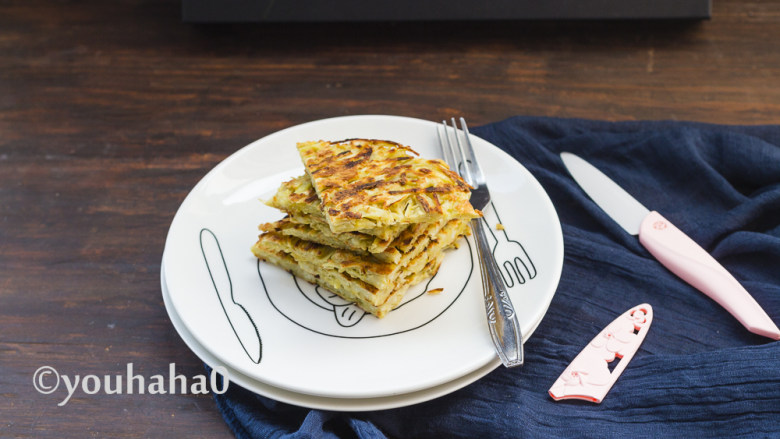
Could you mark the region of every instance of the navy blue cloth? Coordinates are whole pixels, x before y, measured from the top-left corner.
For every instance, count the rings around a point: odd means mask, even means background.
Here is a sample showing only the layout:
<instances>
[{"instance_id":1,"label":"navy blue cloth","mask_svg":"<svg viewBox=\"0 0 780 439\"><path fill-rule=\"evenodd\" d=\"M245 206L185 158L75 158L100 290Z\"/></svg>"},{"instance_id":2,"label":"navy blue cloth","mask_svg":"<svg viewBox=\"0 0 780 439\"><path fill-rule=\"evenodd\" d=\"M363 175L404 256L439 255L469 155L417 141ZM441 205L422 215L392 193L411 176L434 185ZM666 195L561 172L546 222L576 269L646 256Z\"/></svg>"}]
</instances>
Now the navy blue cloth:
<instances>
[{"instance_id":1,"label":"navy blue cloth","mask_svg":"<svg viewBox=\"0 0 780 439\"><path fill-rule=\"evenodd\" d=\"M530 437L780 437L780 343L748 332L719 305L666 270L643 247L600 210L571 179L558 156L562 150L576 153L607 173L651 210L657 210L719 260L748 290L775 322L780 322L780 126L739 127L677 122L601 122L584 120L518 117L472 129L473 133L502 148L524 165L540 182L554 202L563 227L565 258L560 284L546 316L526 346L526 365L516 369L499 368L474 384L439 399L408 407L374 412L342 413L301 408L257 396L233 384L225 395L214 395L224 418L239 438L395 438L474 437L507 438ZM619 314L643 301L651 304L656 317L640 350L601 404L578 401L553 401L546 391L584 346Z\"/></svg>"}]
</instances>

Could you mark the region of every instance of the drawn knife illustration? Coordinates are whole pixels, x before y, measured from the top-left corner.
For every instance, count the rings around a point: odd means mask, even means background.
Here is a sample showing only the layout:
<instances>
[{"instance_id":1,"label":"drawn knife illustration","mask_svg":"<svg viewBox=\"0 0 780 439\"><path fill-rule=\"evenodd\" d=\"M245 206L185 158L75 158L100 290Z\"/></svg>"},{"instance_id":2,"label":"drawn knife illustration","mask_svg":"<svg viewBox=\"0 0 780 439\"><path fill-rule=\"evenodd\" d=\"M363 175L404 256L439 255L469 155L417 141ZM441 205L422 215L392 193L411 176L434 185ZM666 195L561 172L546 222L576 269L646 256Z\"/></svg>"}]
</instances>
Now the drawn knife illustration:
<instances>
[{"instance_id":1,"label":"drawn knife illustration","mask_svg":"<svg viewBox=\"0 0 780 439\"><path fill-rule=\"evenodd\" d=\"M243 349L250 359L256 364L260 363L262 356L262 343L257 326L244 306L237 302L234 297L231 278L218 241L215 235L209 229L202 229L200 233L200 244L209 274L226 318Z\"/></svg>"},{"instance_id":2,"label":"drawn knife illustration","mask_svg":"<svg viewBox=\"0 0 780 439\"><path fill-rule=\"evenodd\" d=\"M662 264L673 273L714 300L730 313L745 327L751 332L776 340L780 340L780 330L757 302L728 271L700 246L657 212L648 209L595 167L574 154L563 152L561 157L570 174L591 199L625 230L631 235L638 235L640 243Z\"/></svg>"}]
</instances>

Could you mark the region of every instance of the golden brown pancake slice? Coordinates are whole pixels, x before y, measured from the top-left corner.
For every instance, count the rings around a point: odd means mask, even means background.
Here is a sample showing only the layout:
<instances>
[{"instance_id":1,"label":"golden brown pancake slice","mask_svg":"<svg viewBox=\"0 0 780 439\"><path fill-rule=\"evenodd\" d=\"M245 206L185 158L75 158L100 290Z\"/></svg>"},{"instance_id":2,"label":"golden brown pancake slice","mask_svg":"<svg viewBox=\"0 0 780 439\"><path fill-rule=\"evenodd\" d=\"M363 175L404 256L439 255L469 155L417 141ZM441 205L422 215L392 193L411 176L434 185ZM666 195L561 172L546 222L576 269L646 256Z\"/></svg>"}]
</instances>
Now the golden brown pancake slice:
<instances>
[{"instance_id":1,"label":"golden brown pancake slice","mask_svg":"<svg viewBox=\"0 0 780 439\"><path fill-rule=\"evenodd\" d=\"M394 142L365 139L350 139L336 142L316 141L298 143L297 147L313 187L320 201L320 209L332 231L336 233L380 229L406 224L438 222L443 220L476 218L481 215L469 203L470 187L441 160L420 158L411 148Z\"/></svg>"},{"instance_id":2,"label":"golden brown pancake slice","mask_svg":"<svg viewBox=\"0 0 780 439\"><path fill-rule=\"evenodd\" d=\"M358 253L371 260L387 263L399 264L404 256L410 254L412 250L416 248L421 249L427 246L428 242L437 235L444 225L443 222L414 224L407 228L395 239L386 241L373 236L357 232L349 232L334 234L325 223L314 222L309 224L297 221L296 217L288 217L275 222L262 224L258 228L265 232L276 232L333 247L352 251Z\"/></svg>"},{"instance_id":3,"label":"golden brown pancake slice","mask_svg":"<svg viewBox=\"0 0 780 439\"><path fill-rule=\"evenodd\" d=\"M280 266L307 280L328 289L346 300L354 302L364 310L380 317L399 303L405 290L411 285L435 274L443 255L443 250L454 245L457 239L468 232L467 220L451 220L432 236L419 236L418 246L409 246L408 251L402 255L398 263L381 262L355 252L317 243L274 231L261 234L252 249L256 257Z\"/></svg>"},{"instance_id":4,"label":"golden brown pancake slice","mask_svg":"<svg viewBox=\"0 0 780 439\"><path fill-rule=\"evenodd\" d=\"M406 277L396 285L383 303L376 304L366 298L374 297L376 288L352 277L348 274L335 271L318 272L316 265L309 263L299 263L289 254L267 248L264 243L258 242L252 249L256 256L262 260L283 268L299 278L314 284L317 284L333 292L344 299L354 303L365 311L379 318L383 317L389 312L400 304L408 288L434 275L438 270L444 255L440 254L420 271L415 273L405 273ZM349 288L343 288L346 284Z\"/></svg>"},{"instance_id":5,"label":"golden brown pancake slice","mask_svg":"<svg viewBox=\"0 0 780 439\"><path fill-rule=\"evenodd\" d=\"M295 221L304 224L328 226L327 219L321 210L320 201L308 175L304 175L283 183L272 198L265 203L286 213ZM408 226L408 224L396 224L378 228L367 228L354 233L368 235L361 239L365 241L373 241L369 244L376 249L372 252L380 252Z\"/></svg>"}]
</instances>

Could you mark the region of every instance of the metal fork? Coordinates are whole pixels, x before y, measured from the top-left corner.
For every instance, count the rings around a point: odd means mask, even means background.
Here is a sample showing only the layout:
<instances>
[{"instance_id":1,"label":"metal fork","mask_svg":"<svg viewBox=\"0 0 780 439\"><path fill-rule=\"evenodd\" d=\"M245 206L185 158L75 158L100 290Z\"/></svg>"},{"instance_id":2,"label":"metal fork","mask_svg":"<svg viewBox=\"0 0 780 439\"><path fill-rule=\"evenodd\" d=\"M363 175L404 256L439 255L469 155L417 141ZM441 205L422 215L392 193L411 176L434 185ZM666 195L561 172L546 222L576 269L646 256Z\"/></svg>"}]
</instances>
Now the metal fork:
<instances>
[{"instance_id":1,"label":"metal fork","mask_svg":"<svg viewBox=\"0 0 780 439\"><path fill-rule=\"evenodd\" d=\"M471 227L477 243L477 251L479 258L486 310L489 330L498 355L505 367L511 367L523 365L523 344L521 330L515 311L484 231L479 217L471 221ZM474 208L482 210L490 203L490 196L484 175L478 162L469 137L470 135L465 120L460 117L461 130L457 129L455 119L451 118L452 128L445 119L437 128L437 134L444 159L453 170L461 175L464 180L474 188L471 193L470 201Z\"/></svg>"}]
</instances>

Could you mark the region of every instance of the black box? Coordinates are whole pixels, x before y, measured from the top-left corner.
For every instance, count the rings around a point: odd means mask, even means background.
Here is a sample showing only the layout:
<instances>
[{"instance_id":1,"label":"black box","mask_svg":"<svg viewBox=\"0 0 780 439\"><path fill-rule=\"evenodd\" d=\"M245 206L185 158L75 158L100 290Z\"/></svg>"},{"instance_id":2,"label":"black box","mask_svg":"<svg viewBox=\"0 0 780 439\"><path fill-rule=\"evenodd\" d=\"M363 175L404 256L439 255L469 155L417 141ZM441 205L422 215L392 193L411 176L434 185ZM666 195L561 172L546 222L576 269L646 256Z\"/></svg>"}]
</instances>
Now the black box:
<instances>
[{"instance_id":1,"label":"black box","mask_svg":"<svg viewBox=\"0 0 780 439\"><path fill-rule=\"evenodd\" d=\"M711 12L711 0L182 0L182 17L185 22L201 23L236 22L359 22L473 20L517 20L594 19L708 19Z\"/></svg>"}]
</instances>

